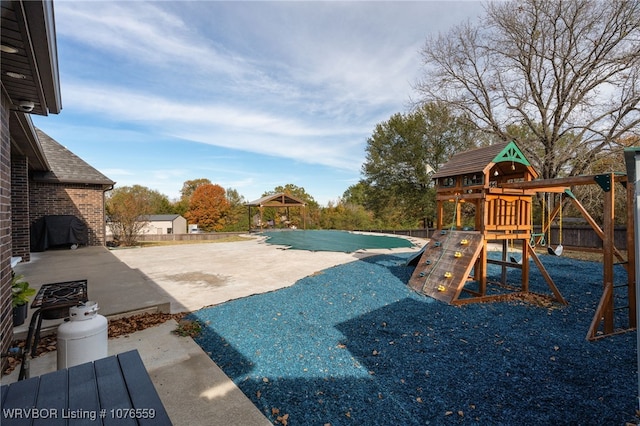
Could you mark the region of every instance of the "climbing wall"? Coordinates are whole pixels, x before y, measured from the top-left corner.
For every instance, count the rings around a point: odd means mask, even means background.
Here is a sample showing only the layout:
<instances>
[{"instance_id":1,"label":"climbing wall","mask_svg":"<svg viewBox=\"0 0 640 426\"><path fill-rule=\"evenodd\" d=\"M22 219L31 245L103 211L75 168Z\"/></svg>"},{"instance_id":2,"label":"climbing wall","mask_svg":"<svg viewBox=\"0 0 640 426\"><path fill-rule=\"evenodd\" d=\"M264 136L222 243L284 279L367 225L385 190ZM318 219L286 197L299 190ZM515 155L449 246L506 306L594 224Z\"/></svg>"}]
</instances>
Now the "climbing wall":
<instances>
[{"instance_id":1,"label":"climbing wall","mask_svg":"<svg viewBox=\"0 0 640 426\"><path fill-rule=\"evenodd\" d=\"M409 286L416 291L449 304L458 297L483 247L483 236L479 232L463 231L436 231L426 246L422 255L409 282Z\"/></svg>"}]
</instances>

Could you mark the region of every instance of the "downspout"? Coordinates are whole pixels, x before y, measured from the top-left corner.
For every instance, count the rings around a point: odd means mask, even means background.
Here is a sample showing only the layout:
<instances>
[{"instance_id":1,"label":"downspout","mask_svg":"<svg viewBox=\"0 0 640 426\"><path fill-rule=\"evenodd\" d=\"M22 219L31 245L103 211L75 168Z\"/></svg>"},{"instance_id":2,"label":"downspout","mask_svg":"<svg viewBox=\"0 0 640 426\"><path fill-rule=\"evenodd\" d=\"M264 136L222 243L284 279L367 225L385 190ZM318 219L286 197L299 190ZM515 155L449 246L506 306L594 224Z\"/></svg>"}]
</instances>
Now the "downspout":
<instances>
[{"instance_id":1,"label":"downspout","mask_svg":"<svg viewBox=\"0 0 640 426\"><path fill-rule=\"evenodd\" d=\"M115 181L114 183L110 185L105 189L103 189L103 210L102 208L103 216L102 224L103 230L103 246L107 247L106 246L107 241L106 228L106 192L113 190L115 186Z\"/></svg>"}]
</instances>

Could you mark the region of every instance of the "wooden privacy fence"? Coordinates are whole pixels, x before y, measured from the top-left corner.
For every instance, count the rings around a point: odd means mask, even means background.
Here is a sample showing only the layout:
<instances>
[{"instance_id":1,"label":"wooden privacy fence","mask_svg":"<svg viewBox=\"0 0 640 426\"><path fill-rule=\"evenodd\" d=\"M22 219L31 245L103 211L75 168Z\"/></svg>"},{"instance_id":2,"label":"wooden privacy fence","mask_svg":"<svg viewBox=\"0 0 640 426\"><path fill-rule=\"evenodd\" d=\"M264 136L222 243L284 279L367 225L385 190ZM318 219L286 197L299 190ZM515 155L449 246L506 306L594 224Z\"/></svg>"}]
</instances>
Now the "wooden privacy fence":
<instances>
[{"instance_id":1,"label":"wooden privacy fence","mask_svg":"<svg viewBox=\"0 0 640 426\"><path fill-rule=\"evenodd\" d=\"M582 226L578 225L562 226L562 243L565 248L581 248L589 250L596 249L602 249L602 241L591 227L587 225ZM214 240L226 238L233 236L246 235L246 232L218 232L220 233L186 234L146 235L138 235L138 241L193 241ZM373 230L363 229L358 231L365 232L371 232L406 236L420 238L429 238L435 230L433 229L415 228L417 229L389 230L377 229ZM617 226L614 231L614 236L615 246L622 250L626 250L626 227L622 226ZM560 230L558 226L551 226L551 239L550 244L555 246L560 243L559 238ZM540 233L542 228L534 226L534 233Z\"/></svg>"},{"instance_id":2,"label":"wooden privacy fence","mask_svg":"<svg viewBox=\"0 0 640 426\"><path fill-rule=\"evenodd\" d=\"M138 235L136 239L140 242L147 242L151 241L156 242L161 241L200 241L217 240L247 234L246 230L245 232L224 232L188 234L150 234Z\"/></svg>"},{"instance_id":3,"label":"wooden privacy fence","mask_svg":"<svg viewBox=\"0 0 640 426\"><path fill-rule=\"evenodd\" d=\"M562 226L562 245L566 248L601 249L603 248L602 240L589 225L580 226L572 225L570 227ZM614 228L614 246L622 251L627 249L627 228L623 226L618 226ZM559 244L560 226L552 226L550 232L551 236L547 240L548 244L555 246ZM534 227L534 232L538 233L542 232L540 227Z\"/></svg>"},{"instance_id":4,"label":"wooden privacy fence","mask_svg":"<svg viewBox=\"0 0 640 426\"><path fill-rule=\"evenodd\" d=\"M365 232L380 233L387 234L400 235L419 238L428 238L433 234L434 228L419 228L415 229L394 230L372 229L359 229L354 231L359 232Z\"/></svg>"},{"instance_id":5,"label":"wooden privacy fence","mask_svg":"<svg viewBox=\"0 0 640 426\"><path fill-rule=\"evenodd\" d=\"M564 225L562 228L562 243L565 248L580 248L588 250L597 250L603 247L601 238L596 233L589 225L572 225L568 226ZM431 228L429 229L387 230L360 230L363 232L373 232L408 236L419 238L429 238L435 230ZM614 230L614 242L616 247L621 250L627 250L626 227L622 226L617 226ZM555 246L559 244L559 238L560 230L559 226L551 226L551 245ZM541 233L541 226L534 226L533 233Z\"/></svg>"}]
</instances>

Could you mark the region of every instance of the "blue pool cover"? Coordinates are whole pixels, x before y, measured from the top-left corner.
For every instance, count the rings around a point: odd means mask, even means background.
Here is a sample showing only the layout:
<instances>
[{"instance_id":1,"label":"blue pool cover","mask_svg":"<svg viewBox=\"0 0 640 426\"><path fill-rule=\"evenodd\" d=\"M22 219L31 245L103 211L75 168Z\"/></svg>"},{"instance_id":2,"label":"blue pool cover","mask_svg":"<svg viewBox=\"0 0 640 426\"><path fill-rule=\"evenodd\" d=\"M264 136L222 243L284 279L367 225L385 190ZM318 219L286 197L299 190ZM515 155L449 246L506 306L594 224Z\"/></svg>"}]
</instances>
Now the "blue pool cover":
<instances>
[{"instance_id":1,"label":"blue pool cover","mask_svg":"<svg viewBox=\"0 0 640 426\"><path fill-rule=\"evenodd\" d=\"M315 251L327 251L351 253L363 249L382 249L409 248L415 246L412 242L404 238L394 237L382 235L363 234L344 231L328 230L288 230L284 231L273 231L263 232L269 244L286 246L292 249Z\"/></svg>"}]
</instances>

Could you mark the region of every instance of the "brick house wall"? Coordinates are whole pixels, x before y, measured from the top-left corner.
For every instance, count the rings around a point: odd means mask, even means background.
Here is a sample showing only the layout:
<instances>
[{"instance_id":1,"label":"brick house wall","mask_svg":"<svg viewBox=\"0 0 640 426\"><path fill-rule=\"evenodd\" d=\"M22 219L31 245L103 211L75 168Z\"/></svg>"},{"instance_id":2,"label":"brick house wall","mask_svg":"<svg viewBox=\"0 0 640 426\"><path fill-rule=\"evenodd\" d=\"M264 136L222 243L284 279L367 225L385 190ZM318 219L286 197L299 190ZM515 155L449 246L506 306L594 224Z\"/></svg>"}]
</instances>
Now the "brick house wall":
<instances>
[{"instance_id":1,"label":"brick house wall","mask_svg":"<svg viewBox=\"0 0 640 426\"><path fill-rule=\"evenodd\" d=\"M32 114L43 116L58 114L62 110L53 6L52 0L8 1L2 0L2 24L8 31L0 31L3 46L2 59L2 73L0 77L0 314L0 352L5 353L14 339L11 300L11 257L17 255L28 259L30 214L29 195L30 176L36 171L47 173L49 166L30 118ZM33 109L27 112L13 112L21 102L33 103ZM5 365L6 357L0 362Z\"/></svg>"},{"instance_id":2,"label":"brick house wall","mask_svg":"<svg viewBox=\"0 0 640 426\"><path fill-rule=\"evenodd\" d=\"M104 192L101 186L80 184L39 182L31 180L29 190L29 217L31 223L46 215L74 215L87 224L88 232L88 246L105 245L105 227Z\"/></svg>"},{"instance_id":3,"label":"brick house wall","mask_svg":"<svg viewBox=\"0 0 640 426\"><path fill-rule=\"evenodd\" d=\"M10 260L12 253L11 195L11 143L9 129L9 100L5 97L3 92L1 96L0 115L0 314L1 352L6 353L13 339L13 326L11 302L11 267ZM3 358L2 367L4 367L5 358Z\"/></svg>"},{"instance_id":4,"label":"brick house wall","mask_svg":"<svg viewBox=\"0 0 640 426\"><path fill-rule=\"evenodd\" d=\"M23 156L17 156L13 155L11 159L11 201L12 223L12 256L21 257L24 262L30 261L29 202L28 157Z\"/></svg>"}]
</instances>

